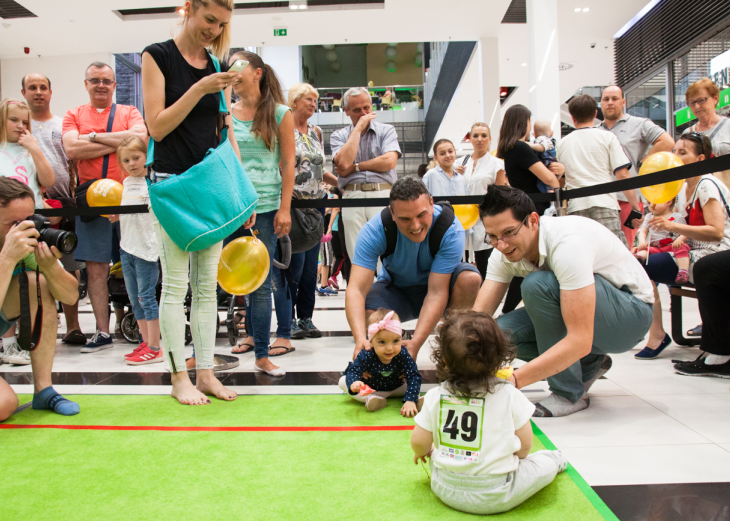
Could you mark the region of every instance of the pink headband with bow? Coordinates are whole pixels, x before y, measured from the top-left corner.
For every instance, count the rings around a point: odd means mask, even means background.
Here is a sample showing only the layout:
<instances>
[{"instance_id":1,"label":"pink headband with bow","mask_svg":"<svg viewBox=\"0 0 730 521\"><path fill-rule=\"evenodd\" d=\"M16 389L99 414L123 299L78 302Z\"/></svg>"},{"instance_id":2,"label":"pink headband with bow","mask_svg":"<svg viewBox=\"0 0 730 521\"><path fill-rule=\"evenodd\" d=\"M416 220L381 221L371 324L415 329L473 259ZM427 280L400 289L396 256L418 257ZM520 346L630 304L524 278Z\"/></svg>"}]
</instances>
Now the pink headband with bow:
<instances>
[{"instance_id":1,"label":"pink headband with bow","mask_svg":"<svg viewBox=\"0 0 730 521\"><path fill-rule=\"evenodd\" d=\"M393 320L392 317L394 315L394 311L390 311L381 321L371 324L368 328L368 338L371 338L381 330L387 330L396 334L402 335L402 326L400 320Z\"/></svg>"}]
</instances>

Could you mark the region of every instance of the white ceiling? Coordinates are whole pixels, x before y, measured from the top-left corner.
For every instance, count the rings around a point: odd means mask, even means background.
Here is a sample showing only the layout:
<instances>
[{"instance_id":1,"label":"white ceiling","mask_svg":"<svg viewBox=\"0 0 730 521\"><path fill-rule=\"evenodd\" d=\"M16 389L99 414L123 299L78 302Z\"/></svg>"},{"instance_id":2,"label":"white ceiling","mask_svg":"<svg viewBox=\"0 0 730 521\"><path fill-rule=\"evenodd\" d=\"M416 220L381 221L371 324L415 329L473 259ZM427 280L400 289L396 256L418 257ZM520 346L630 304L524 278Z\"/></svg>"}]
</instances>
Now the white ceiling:
<instances>
[{"instance_id":1,"label":"white ceiling","mask_svg":"<svg viewBox=\"0 0 730 521\"><path fill-rule=\"evenodd\" d=\"M528 83L528 69L520 64L527 62L527 24L500 24L510 0L386 0L384 8L293 11L234 14L232 21L232 46L305 45L336 43L357 43L468 40L499 37L500 81L502 85L522 86ZM175 18L124 21L112 11L119 9L163 7L183 2L178 0L18 0L21 4L36 14L39 18L4 20L0 30L0 58L23 58L23 47L30 47L29 57L77 54L93 52L139 52L149 43L169 39L176 24ZM581 86L611 83L613 76L612 35L639 11L648 0L558 0L560 61L574 64L572 69L560 73L561 97L565 99ZM519 89L508 103L527 103L525 89ZM273 28L288 28L288 37L273 37ZM588 7L591 11L575 13L574 7Z\"/></svg>"}]
</instances>

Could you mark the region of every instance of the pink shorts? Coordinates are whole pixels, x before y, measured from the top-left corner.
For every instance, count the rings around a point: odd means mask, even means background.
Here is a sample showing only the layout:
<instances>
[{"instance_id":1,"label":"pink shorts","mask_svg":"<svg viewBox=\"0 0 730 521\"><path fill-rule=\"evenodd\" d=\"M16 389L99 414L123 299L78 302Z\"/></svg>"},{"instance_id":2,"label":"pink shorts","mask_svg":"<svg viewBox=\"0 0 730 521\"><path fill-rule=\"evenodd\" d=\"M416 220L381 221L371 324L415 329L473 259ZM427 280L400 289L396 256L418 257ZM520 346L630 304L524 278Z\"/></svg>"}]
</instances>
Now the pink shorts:
<instances>
[{"instance_id":1,"label":"pink shorts","mask_svg":"<svg viewBox=\"0 0 730 521\"><path fill-rule=\"evenodd\" d=\"M668 252L669 253L674 253L675 258L687 258L689 255L690 248L688 244L683 245L678 249L673 249L672 243L659 247L649 247L648 254L652 254Z\"/></svg>"}]
</instances>

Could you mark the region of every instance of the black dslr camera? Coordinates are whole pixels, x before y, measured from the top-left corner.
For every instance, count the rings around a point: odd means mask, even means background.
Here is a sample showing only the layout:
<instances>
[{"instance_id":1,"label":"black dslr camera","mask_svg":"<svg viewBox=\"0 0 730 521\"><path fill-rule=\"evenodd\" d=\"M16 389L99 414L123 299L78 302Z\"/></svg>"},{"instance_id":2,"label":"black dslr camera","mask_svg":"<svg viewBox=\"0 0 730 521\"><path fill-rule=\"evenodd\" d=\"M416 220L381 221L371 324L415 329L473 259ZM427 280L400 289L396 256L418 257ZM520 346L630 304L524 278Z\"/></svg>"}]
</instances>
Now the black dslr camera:
<instances>
[{"instance_id":1,"label":"black dslr camera","mask_svg":"<svg viewBox=\"0 0 730 521\"><path fill-rule=\"evenodd\" d=\"M41 215L32 215L23 220L33 221L35 228L39 233L38 242L44 242L50 246L55 246L62 254L70 254L76 249L77 243L77 237L74 233L51 228L50 221Z\"/></svg>"}]
</instances>

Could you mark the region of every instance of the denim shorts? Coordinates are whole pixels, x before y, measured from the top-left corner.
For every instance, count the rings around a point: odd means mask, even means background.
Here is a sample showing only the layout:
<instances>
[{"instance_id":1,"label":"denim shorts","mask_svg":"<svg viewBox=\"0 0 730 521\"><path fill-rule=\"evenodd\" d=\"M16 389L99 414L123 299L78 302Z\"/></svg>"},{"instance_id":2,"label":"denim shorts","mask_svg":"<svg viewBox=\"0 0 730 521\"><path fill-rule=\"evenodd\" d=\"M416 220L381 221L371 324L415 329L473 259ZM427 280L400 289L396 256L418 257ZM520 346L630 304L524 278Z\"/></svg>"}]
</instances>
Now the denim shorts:
<instances>
[{"instance_id":1,"label":"denim shorts","mask_svg":"<svg viewBox=\"0 0 730 521\"><path fill-rule=\"evenodd\" d=\"M400 287L394 284L388 288L388 281L377 281L372 286L366 298L365 310L375 310L382 308L395 311L402 321L417 319L428 291L428 285L423 285ZM456 280L459 274L466 271L472 271L479 274L478 269L470 263L460 262L452 274L449 289L449 300L451 297Z\"/></svg>"},{"instance_id":2,"label":"denim shorts","mask_svg":"<svg viewBox=\"0 0 730 521\"><path fill-rule=\"evenodd\" d=\"M156 299L156 286L159 279L159 267L157 262L147 261L121 250L121 260L126 289L134 315L136 320L155 320L159 318L159 305Z\"/></svg>"},{"instance_id":3,"label":"denim shorts","mask_svg":"<svg viewBox=\"0 0 730 521\"><path fill-rule=\"evenodd\" d=\"M112 223L105 217L101 217L87 223L82 222L80 217L76 216L75 232L78 238L78 245L74 253L74 259L77 261L86 261L106 263L119 261L120 222Z\"/></svg>"}]
</instances>

